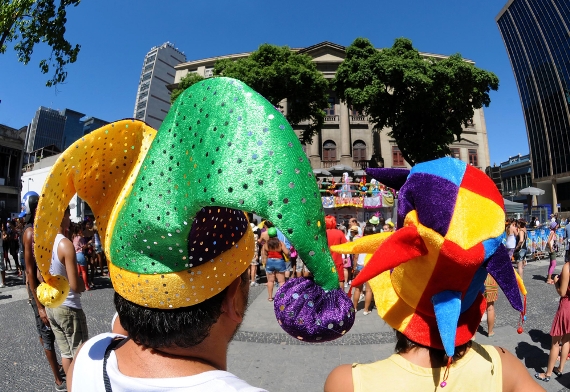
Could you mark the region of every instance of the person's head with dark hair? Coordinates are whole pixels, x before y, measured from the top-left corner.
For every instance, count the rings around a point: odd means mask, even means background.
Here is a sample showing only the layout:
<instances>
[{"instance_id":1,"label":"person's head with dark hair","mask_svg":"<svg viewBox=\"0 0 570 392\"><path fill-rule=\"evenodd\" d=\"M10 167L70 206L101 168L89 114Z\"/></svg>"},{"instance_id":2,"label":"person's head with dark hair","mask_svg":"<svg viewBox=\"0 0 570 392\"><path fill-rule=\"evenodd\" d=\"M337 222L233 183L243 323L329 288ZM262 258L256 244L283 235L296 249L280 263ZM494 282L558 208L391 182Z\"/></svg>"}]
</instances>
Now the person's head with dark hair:
<instances>
[{"instance_id":1,"label":"person's head with dark hair","mask_svg":"<svg viewBox=\"0 0 570 392\"><path fill-rule=\"evenodd\" d=\"M363 231L363 236L371 235L375 233L375 227L372 225L366 225Z\"/></svg>"},{"instance_id":2,"label":"person's head with dark hair","mask_svg":"<svg viewBox=\"0 0 570 392\"><path fill-rule=\"evenodd\" d=\"M227 287L219 293L208 299L198 304L174 309L153 309L130 302L117 293L114 294L114 301L121 326L128 332L128 336L136 343L145 347L158 350L175 348L190 349L197 347L209 336L212 329L227 309L227 302L238 300L243 306L237 311L242 317L245 313L249 288L247 270L236 279L238 289ZM231 335L232 337L242 321L235 323L235 327ZM229 292L235 297L229 299Z\"/></svg>"},{"instance_id":3,"label":"person's head with dark hair","mask_svg":"<svg viewBox=\"0 0 570 392\"><path fill-rule=\"evenodd\" d=\"M523 219L519 219L518 222L518 227L521 228L525 228L527 224L525 220Z\"/></svg>"}]
</instances>

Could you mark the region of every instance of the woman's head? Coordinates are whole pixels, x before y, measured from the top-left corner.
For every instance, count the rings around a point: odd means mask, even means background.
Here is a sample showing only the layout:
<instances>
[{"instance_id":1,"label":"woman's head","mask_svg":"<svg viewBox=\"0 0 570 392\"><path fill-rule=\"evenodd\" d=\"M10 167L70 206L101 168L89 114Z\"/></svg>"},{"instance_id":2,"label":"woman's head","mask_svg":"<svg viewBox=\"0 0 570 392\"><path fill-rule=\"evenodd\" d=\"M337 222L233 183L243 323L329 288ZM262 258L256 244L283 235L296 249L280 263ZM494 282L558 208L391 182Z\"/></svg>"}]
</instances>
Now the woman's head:
<instances>
[{"instance_id":1,"label":"woman's head","mask_svg":"<svg viewBox=\"0 0 570 392\"><path fill-rule=\"evenodd\" d=\"M335 229L336 227L336 219L335 217L331 215L327 215L326 217L325 215L325 221L326 229Z\"/></svg>"},{"instance_id":2,"label":"woman's head","mask_svg":"<svg viewBox=\"0 0 570 392\"><path fill-rule=\"evenodd\" d=\"M526 222L522 219L521 218L518 222L518 227L521 228L525 228L526 226Z\"/></svg>"},{"instance_id":3,"label":"woman's head","mask_svg":"<svg viewBox=\"0 0 570 392\"><path fill-rule=\"evenodd\" d=\"M269 239L267 243L267 246L269 250L276 250L280 249L281 246L279 238L273 237Z\"/></svg>"}]
</instances>

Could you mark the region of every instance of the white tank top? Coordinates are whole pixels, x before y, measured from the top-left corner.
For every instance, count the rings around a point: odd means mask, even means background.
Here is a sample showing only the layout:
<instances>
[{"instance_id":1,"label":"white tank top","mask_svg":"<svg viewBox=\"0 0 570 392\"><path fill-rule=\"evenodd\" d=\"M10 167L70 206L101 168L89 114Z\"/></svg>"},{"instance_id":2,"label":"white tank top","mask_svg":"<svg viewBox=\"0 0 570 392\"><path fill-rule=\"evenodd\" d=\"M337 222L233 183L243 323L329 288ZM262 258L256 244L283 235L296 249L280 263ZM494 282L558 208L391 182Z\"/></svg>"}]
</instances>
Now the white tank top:
<instances>
[{"instance_id":1,"label":"white tank top","mask_svg":"<svg viewBox=\"0 0 570 392\"><path fill-rule=\"evenodd\" d=\"M205 372L192 376L169 378L141 378L129 377L122 374L119 369L115 352L111 351L107 363L107 372L113 392L165 392L169 391L190 392L206 391L211 392L266 392L268 391L250 385L231 373L217 370ZM105 392L103 377L103 362L105 351L115 337L122 337L122 335L110 333L104 333L89 339L81 348L75 359L72 382L73 391L90 392Z\"/></svg>"},{"instance_id":2,"label":"white tank top","mask_svg":"<svg viewBox=\"0 0 570 392\"><path fill-rule=\"evenodd\" d=\"M517 242L514 234L511 234L507 236L506 244L506 248L508 249L512 249L516 247Z\"/></svg>"},{"instance_id":3,"label":"white tank top","mask_svg":"<svg viewBox=\"0 0 570 392\"><path fill-rule=\"evenodd\" d=\"M59 244L65 237L65 236L61 234L57 234L53 247L52 252L50 271L50 274L55 275L59 275L64 276L67 280L68 277L65 265L60 261L58 256L57 251ZM81 294L74 292L70 287L69 293L66 299L62 304L62 306L65 306L78 309L82 309L80 300Z\"/></svg>"}]
</instances>

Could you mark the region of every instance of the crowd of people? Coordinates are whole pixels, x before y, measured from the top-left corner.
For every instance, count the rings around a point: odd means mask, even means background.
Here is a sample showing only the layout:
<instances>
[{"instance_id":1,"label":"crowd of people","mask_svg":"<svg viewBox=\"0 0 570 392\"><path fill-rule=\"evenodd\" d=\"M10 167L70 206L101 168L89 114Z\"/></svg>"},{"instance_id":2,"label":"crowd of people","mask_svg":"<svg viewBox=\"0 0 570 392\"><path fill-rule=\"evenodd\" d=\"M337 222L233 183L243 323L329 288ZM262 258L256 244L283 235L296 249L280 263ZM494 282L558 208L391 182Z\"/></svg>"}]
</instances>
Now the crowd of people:
<instances>
[{"instance_id":1,"label":"crowd of people","mask_svg":"<svg viewBox=\"0 0 570 392\"><path fill-rule=\"evenodd\" d=\"M21 233L22 249L38 334L54 376L55 390L94 391L223 391L264 392L227 371L227 349L247 311L249 288L257 283L258 264L263 265L267 276L268 301L273 302L277 321L289 335L307 342L322 342L344 336L354 321L352 305L364 300L364 314L370 313L375 289L378 313L396 332L395 355L369 364L340 365L329 374L324 391L377 390L383 386L390 390L426 390L527 391L541 390L518 358L503 348L478 344L472 340L484 310L480 289L486 272L494 273L511 305L519 311L523 309L514 274L501 243L504 211L495 184L480 170L449 157L415 165L414 171L369 169L367 173L397 190L409 185L400 195L407 224L396 231L393 222L375 215L363 226L352 218L340 225L333 216L325 216L326 240L322 226L322 205L316 192L311 169L293 130L271 104L240 81L219 77L193 85L177 99L160 129L153 133L143 123L126 120L112 124L114 137L133 139L131 150L107 148L106 129L96 130L62 154L45 182L46 196L24 196L25 216ZM104 181L105 171L88 187L75 187L84 200L107 194L108 200L91 206L113 219L103 222L106 232L115 233L105 245L111 268L117 329L87 339L87 327L80 300L82 291L89 289L95 273L105 273L97 232L90 221L78 228L71 226L66 198L61 197L68 183L87 181L93 173L83 167L71 171L67 163L83 156L86 147L102 167L121 158L132 175L112 175L113 189ZM277 175L259 178L255 187L241 181L260 167ZM261 226L248 223L243 211L255 211L272 218ZM270 154L249 153L253 134ZM226 176L209 182L214 164L219 174L229 167L237 179ZM557 289L566 296L569 272L566 266ZM56 237L33 235L45 232L57 220L60 226ZM219 108L237 102L235 120ZM310 273L303 264L310 265L314 279L285 280ZM484 201L488 214L482 214L471 201ZM62 368L58 365L54 347L57 342L62 354ZM364 247L356 254L344 247L348 243ZM246 154L262 166L243 165ZM209 135L193 144L188 126L196 136ZM391 257L376 257L381 245ZM404 279L425 283L421 290ZM283 286L279 296L274 295L275 282ZM195 122L198 104L205 115ZM355 285L352 299L347 296L346 288ZM431 273L418 265L438 266ZM337 271L330 265L327 242ZM536 377L548 382L550 361L547 373ZM251 250L251 230L258 246ZM440 213L433 214L435 194ZM302 220L293 214L302 205ZM516 238L521 234L513 228L508 231ZM293 244L275 225L287 231ZM35 263L42 258L51 258L49 263ZM470 252L476 246L486 252ZM228 148L219 148L223 138ZM311 257L301 261L299 253ZM438 270L437 280L429 275Z\"/></svg>"}]
</instances>

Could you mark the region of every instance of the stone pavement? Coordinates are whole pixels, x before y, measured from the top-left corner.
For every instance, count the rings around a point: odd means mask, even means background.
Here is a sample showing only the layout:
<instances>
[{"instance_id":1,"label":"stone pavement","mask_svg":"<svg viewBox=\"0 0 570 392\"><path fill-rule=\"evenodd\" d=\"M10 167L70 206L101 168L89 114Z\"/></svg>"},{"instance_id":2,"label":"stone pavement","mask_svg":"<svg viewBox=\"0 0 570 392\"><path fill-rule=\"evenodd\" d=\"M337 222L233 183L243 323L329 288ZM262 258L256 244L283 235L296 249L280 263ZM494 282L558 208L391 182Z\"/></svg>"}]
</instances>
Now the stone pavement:
<instances>
[{"instance_id":1,"label":"stone pavement","mask_svg":"<svg viewBox=\"0 0 570 392\"><path fill-rule=\"evenodd\" d=\"M332 342L317 344L306 344L290 337L282 331L275 320L271 302L267 302L267 291L265 286L251 288L249 309L242 326L229 348L228 370L252 384L275 392L284 391L322 391L326 377L335 366L345 363L374 361L388 357L393 351L395 339L393 331L374 312L366 316L359 310L353 329L342 338ZM53 391L53 381L36 333L32 309L27 302L27 295L21 280L12 273L8 277L8 287L0 290L0 329L1 333L0 356L0 391ZM549 261L529 262L524 276L528 291L528 318L523 335L516 334L518 315L510 306L500 292L496 306L497 318L494 337L486 338L486 322L482 324L475 338L479 343L499 345L511 351L522 361L531 375L545 368L550 346L549 329L558 304L558 297L553 287L544 283ZM82 300L88 323L90 336L110 330L110 323L114 313L112 297L113 291L108 279L96 278L97 289L84 294ZM568 372L560 378L552 378L549 383L539 383L548 391L570 391L570 367L566 367ZM559 259L557 273L563 264ZM391 386L389 390L397 390L397 386Z\"/></svg>"}]
</instances>

